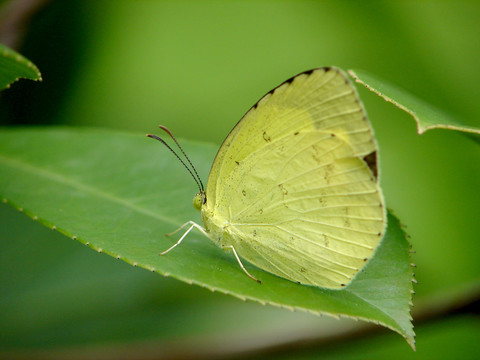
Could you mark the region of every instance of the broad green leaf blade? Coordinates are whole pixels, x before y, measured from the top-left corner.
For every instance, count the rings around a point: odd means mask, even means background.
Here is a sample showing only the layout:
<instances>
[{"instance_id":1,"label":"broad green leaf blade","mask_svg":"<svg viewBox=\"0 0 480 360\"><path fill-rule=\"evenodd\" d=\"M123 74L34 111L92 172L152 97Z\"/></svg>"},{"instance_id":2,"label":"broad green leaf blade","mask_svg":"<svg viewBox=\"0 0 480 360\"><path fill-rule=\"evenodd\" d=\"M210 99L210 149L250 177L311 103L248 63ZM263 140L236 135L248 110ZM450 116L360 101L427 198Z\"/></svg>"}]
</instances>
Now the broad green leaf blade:
<instances>
[{"instance_id":1,"label":"broad green leaf blade","mask_svg":"<svg viewBox=\"0 0 480 360\"><path fill-rule=\"evenodd\" d=\"M73 130L54 128L47 130L5 130L0 135L0 197L42 223L84 243L98 251L102 251L137 266L240 298L292 309L306 310L313 313L356 318L379 323L392 329L404 336L413 348L414 341L409 308L411 300L411 285L412 273L408 256L409 246L396 218L390 215L387 233L374 258L347 288L340 290L331 290L298 285L247 265L252 274L264 281L261 285L254 282L241 271L233 255L222 251L200 234L192 232L180 247L162 257L157 254L170 246L173 240L162 236L189 220L199 221L199 214L192 207L192 198L196 191L193 181L174 157L156 143L139 135L113 133L101 130ZM190 154L202 177L206 177L216 150L214 146L184 141L184 148Z\"/></svg>"},{"instance_id":2,"label":"broad green leaf blade","mask_svg":"<svg viewBox=\"0 0 480 360\"><path fill-rule=\"evenodd\" d=\"M380 78L362 70L348 70L349 75L353 77L356 82L361 84L387 101L390 102L411 115L415 120L417 124L418 133L421 134L430 129L440 128L461 131L476 134L480 134L480 129L464 125L454 117L419 98L406 90Z\"/></svg>"},{"instance_id":3,"label":"broad green leaf blade","mask_svg":"<svg viewBox=\"0 0 480 360\"><path fill-rule=\"evenodd\" d=\"M41 74L37 67L30 61L13 50L0 43L0 90L8 88L10 84L22 78L38 81L42 80Z\"/></svg>"}]
</instances>

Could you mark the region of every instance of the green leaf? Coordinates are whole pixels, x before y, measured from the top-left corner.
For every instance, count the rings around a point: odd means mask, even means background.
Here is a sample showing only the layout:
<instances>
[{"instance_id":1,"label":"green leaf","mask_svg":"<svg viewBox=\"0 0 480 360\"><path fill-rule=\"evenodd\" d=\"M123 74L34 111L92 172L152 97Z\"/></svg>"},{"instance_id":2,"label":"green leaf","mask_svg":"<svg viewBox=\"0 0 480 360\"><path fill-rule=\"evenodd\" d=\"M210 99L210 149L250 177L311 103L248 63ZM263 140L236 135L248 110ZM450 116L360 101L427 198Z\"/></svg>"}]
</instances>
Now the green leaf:
<instances>
[{"instance_id":1,"label":"green leaf","mask_svg":"<svg viewBox=\"0 0 480 360\"><path fill-rule=\"evenodd\" d=\"M172 347L181 339L183 358L211 358L212 350L217 355L220 348L229 355L269 346L288 343L300 339L336 339L362 329L371 328L370 324L360 322L315 316L304 312L291 312L275 307L265 307L253 302L244 302L169 278L165 278L96 252L83 245L45 227L9 206L0 202L0 315L0 359L15 359L20 357L33 358L27 351L37 349L75 353L89 352L89 359L106 358L104 345L115 352L121 342L123 350L139 352L138 344L155 344L143 351L163 354L163 358L175 358ZM395 334L395 339L405 350L410 351ZM49 357L43 352L41 357Z\"/></svg>"},{"instance_id":2,"label":"green leaf","mask_svg":"<svg viewBox=\"0 0 480 360\"><path fill-rule=\"evenodd\" d=\"M0 196L9 203L40 222L86 244L96 250L108 254L137 266L240 298L292 309L297 309L319 314L350 317L382 324L403 335L413 348L414 338L409 310L412 287L412 273L408 254L409 246L396 218L390 214L387 232L374 257L347 288L340 290L331 290L299 285L246 265L253 274L264 282L260 285L248 278L239 268L233 255L222 251L200 234L192 232L180 247L162 257L157 254L171 245L173 241L162 236L189 220L199 221L199 213L193 209L192 198L196 190L193 181L174 157L156 143L139 135L115 133L99 130L53 128L49 129L4 130L0 135ZM187 141L183 141L184 148L198 167L201 176L205 179L216 150L215 146Z\"/></svg>"},{"instance_id":3,"label":"green leaf","mask_svg":"<svg viewBox=\"0 0 480 360\"><path fill-rule=\"evenodd\" d=\"M418 133L421 134L431 129L440 128L460 131L477 134L480 134L480 128L470 127L463 124L454 117L430 104L406 90L399 87L365 71L361 70L349 70L348 73L353 77L356 82L361 84L387 101L395 105L399 108L408 113L414 118L417 124Z\"/></svg>"},{"instance_id":4,"label":"green leaf","mask_svg":"<svg viewBox=\"0 0 480 360\"><path fill-rule=\"evenodd\" d=\"M24 78L36 81L42 81L41 73L37 67L30 61L13 50L4 45L0 44L0 90L6 89L14 82L22 78Z\"/></svg>"}]
</instances>

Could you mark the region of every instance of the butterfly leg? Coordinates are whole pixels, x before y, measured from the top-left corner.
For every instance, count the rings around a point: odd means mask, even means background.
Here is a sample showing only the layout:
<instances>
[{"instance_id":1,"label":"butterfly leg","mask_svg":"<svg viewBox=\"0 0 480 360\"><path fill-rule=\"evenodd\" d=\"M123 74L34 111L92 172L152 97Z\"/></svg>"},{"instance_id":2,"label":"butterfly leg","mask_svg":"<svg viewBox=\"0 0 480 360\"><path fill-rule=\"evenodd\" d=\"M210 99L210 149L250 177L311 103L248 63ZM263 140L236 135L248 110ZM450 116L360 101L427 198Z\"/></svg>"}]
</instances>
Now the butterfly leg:
<instances>
[{"instance_id":1,"label":"butterfly leg","mask_svg":"<svg viewBox=\"0 0 480 360\"><path fill-rule=\"evenodd\" d=\"M224 249L229 249L233 251L233 253L237 260L240 266L247 276L248 276L255 281L261 284L262 282L250 274L246 269L240 259L235 249L232 245L225 245L221 247Z\"/></svg>"},{"instance_id":2,"label":"butterfly leg","mask_svg":"<svg viewBox=\"0 0 480 360\"><path fill-rule=\"evenodd\" d=\"M209 237L203 227L192 221L189 221L185 223L180 227L174 231L164 235L167 237L171 236L175 234L184 228L188 225L191 225L195 227L206 236Z\"/></svg>"},{"instance_id":3,"label":"butterfly leg","mask_svg":"<svg viewBox=\"0 0 480 360\"><path fill-rule=\"evenodd\" d=\"M166 250L160 253L159 255L163 255L169 252L178 245L179 245L186 236L194 227L196 228L206 236L208 237L208 235L204 229L199 225L193 221L189 221L181 226L180 228L171 233L167 234L166 235L166 236L170 236L176 233L188 225L190 225L190 226L187 230L180 238L176 243Z\"/></svg>"}]
</instances>

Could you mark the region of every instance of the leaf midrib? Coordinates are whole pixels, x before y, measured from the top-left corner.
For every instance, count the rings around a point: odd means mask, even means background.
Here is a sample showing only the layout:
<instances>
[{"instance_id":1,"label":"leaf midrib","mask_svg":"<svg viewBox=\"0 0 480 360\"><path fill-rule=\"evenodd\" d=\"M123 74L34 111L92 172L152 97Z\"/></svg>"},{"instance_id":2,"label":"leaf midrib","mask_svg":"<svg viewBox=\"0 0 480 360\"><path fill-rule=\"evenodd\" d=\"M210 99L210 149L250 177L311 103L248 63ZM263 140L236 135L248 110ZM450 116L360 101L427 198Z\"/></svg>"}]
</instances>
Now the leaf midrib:
<instances>
[{"instance_id":1,"label":"leaf midrib","mask_svg":"<svg viewBox=\"0 0 480 360\"><path fill-rule=\"evenodd\" d=\"M83 184L59 174L17 159L6 157L4 155L0 155L0 162L2 162L6 165L27 173L39 176L57 183L68 186L74 189L96 196L113 203L119 204L140 213L171 224L178 225L175 221L162 215L136 205L112 194L96 188Z\"/></svg>"},{"instance_id":2,"label":"leaf midrib","mask_svg":"<svg viewBox=\"0 0 480 360\"><path fill-rule=\"evenodd\" d=\"M393 320L398 327L403 329L403 327L396 321L394 317L376 304L368 300L357 293L346 289L345 291L349 293L359 299L368 304L379 311L380 312L385 315L389 318Z\"/></svg>"}]
</instances>

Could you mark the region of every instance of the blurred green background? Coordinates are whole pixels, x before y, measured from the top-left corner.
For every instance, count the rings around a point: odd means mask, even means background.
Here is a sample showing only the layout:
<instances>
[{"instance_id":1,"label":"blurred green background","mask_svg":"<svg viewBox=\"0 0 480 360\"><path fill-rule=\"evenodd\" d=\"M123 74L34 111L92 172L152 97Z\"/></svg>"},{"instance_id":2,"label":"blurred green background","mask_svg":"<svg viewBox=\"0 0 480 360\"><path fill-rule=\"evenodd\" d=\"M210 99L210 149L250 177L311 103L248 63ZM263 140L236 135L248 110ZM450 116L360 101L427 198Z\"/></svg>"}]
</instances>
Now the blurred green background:
<instances>
[{"instance_id":1,"label":"blurred green background","mask_svg":"<svg viewBox=\"0 0 480 360\"><path fill-rule=\"evenodd\" d=\"M480 50L480 5L475 2L401 1L130 1L3 1L0 6L0 42L15 48L41 68L43 83L20 81L0 97L0 126L58 125L106 127L143 133L156 131L157 124L166 125L178 136L219 144L239 119L263 94L293 75L315 67L333 65L346 69L363 69L405 87L427 101L455 115L469 125L480 127L478 94ZM197 356L227 358L249 351L248 356L290 358L451 358L454 354L473 359L480 357L480 322L477 308L480 291L480 146L463 134L437 129L418 137L413 118L360 87L360 92L377 135L381 156L381 180L388 206L401 219L411 237L417 278L414 315L417 333L417 353L413 353L399 336L347 320L339 321L246 303L137 269L107 256L100 255L36 223L3 204L0 208L0 356L41 356L52 353L62 358L80 354L86 357L165 358L188 354L186 343Z\"/></svg>"}]
</instances>

